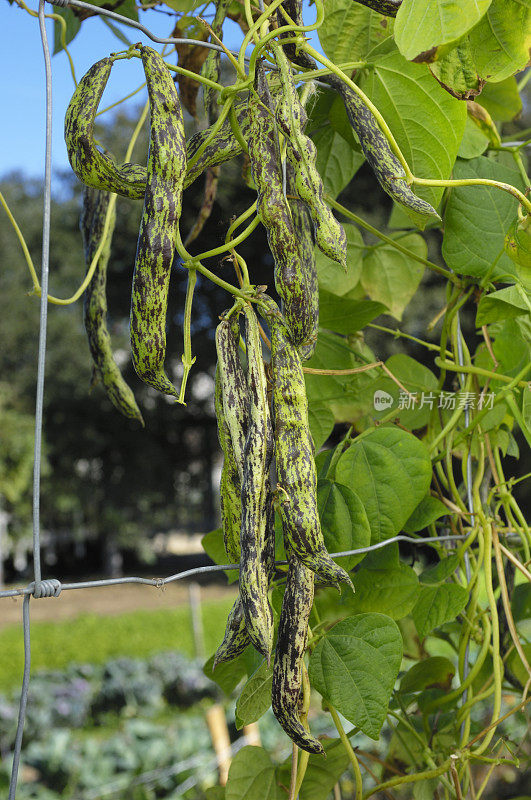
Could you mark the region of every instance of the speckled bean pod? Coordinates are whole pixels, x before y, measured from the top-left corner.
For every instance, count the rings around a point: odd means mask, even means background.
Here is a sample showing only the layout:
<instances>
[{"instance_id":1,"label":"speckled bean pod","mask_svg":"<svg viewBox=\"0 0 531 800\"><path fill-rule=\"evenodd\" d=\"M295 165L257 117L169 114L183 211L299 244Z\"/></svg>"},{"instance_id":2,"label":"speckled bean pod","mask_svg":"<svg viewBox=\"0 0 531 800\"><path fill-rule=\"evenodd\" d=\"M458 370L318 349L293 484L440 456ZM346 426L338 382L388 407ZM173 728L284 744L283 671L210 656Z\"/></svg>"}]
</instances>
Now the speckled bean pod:
<instances>
[{"instance_id":1,"label":"speckled bean pod","mask_svg":"<svg viewBox=\"0 0 531 800\"><path fill-rule=\"evenodd\" d=\"M164 372L166 341L165 327L169 282L182 203L182 195L186 165L186 147L181 106L173 80L160 55L152 48L142 47L141 52L150 98L151 118L146 190L138 240L131 301L131 339L133 363L137 373L143 381L164 393L178 397L178 393Z\"/></svg>"},{"instance_id":2,"label":"speckled bean pod","mask_svg":"<svg viewBox=\"0 0 531 800\"><path fill-rule=\"evenodd\" d=\"M109 259L111 243L115 222L115 212L110 219L110 225L106 240L91 281L84 294L84 324L94 365L94 379L100 379L107 395L116 409L126 417L136 419L143 425L143 419L132 391L125 381L113 357L111 341L106 322L107 309L106 288L107 267ZM110 197L109 193L86 187L83 194L83 208L80 221L87 270L91 263L102 238L105 220Z\"/></svg>"}]
</instances>

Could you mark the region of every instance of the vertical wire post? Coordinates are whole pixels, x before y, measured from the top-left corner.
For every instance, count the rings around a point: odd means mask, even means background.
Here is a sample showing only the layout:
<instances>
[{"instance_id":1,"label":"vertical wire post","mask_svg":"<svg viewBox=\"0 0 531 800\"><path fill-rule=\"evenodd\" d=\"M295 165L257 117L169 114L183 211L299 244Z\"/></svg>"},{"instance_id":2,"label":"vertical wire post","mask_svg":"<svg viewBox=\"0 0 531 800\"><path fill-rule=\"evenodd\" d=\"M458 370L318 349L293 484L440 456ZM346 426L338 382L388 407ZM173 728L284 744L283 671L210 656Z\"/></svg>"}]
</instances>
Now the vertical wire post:
<instances>
[{"instance_id":1,"label":"vertical wire post","mask_svg":"<svg viewBox=\"0 0 531 800\"><path fill-rule=\"evenodd\" d=\"M14 747L12 768L9 789L8 800L15 800L15 795L16 791L24 725L28 694L30 676L31 656L30 629L29 606L31 595L25 594L23 602L23 624L24 646L24 668L15 743Z\"/></svg>"}]
</instances>

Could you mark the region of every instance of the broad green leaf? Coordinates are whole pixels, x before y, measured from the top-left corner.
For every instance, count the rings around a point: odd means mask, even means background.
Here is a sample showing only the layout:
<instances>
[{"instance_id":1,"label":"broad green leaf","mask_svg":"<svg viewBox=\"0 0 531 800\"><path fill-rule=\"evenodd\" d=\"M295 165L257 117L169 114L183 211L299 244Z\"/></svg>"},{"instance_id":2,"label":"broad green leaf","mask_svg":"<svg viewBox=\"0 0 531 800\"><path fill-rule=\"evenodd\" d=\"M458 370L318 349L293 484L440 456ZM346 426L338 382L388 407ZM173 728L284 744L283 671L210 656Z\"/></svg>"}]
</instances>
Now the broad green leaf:
<instances>
[{"instance_id":1,"label":"broad green leaf","mask_svg":"<svg viewBox=\"0 0 531 800\"><path fill-rule=\"evenodd\" d=\"M231 563L226 552L223 539L223 533L220 527L202 536L201 543L203 548L207 554L215 564L224 565ZM230 584L238 580L238 570L224 570Z\"/></svg>"},{"instance_id":2,"label":"broad green leaf","mask_svg":"<svg viewBox=\"0 0 531 800\"><path fill-rule=\"evenodd\" d=\"M81 22L78 16L76 16L70 8L54 8L54 13L58 14L64 19L66 24L65 39L67 47L81 29ZM55 55L63 49L63 45L61 40L62 32L62 26L59 24L54 24L54 47L53 54Z\"/></svg>"},{"instance_id":3,"label":"broad green leaf","mask_svg":"<svg viewBox=\"0 0 531 800\"><path fill-rule=\"evenodd\" d=\"M321 327L327 328L338 333L347 334L363 329L367 324L387 310L385 304L369 300L352 300L334 295L321 289L319 296L319 320Z\"/></svg>"},{"instance_id":4,"label":"broad green leaf","mask_svg":"<svg viewBox=\"0 0 531 800\"><path fill-rule=\"evenodd\" d=\"M502 81L525 67L529 59L529 50L531 46L531 4L525 0L493 0L487 12L475 27L471 30L469 35L475 63L481 77L494 82Z\"/></svg>"},{"instance_id":5,"label":"broad green leaf","mask_svg":"<svg viewBox=\"0 0 531 800\"><path fill-rule=\"evenodd\" d=\"M465 607L468 599L468 593L465 588L456 584L445 583L440 585L422 586L418 599L412 611L412 615L420 638L424 638L431 631L447 622L453 621Z\"/></svg>"},{"instance_id":6,"label":"broad green leaf","mask_svg":"<svg viewBox=\"0 0 531 800\"><path fill-rule=\"evenodd\" d=\"M458 154L459 158L466 159L476 158L484 153L488 146L489 140L475 123L467 115L465 130L459 148Z\"/></svg>"},{"instance_id":7,"label":"broad green leaf","mask_svg":"<svg viewBox=\"0 0 531 800\"><path fill-rule=\"evenodd\" d=\"M478 76L473 59L468 37L465 37L453 47L442 57L430 65L430 70L434 76L451 95L461 100L467 100L475 97L481 92L483 83Z\"/></svg>"},{"instance_id":8,"label":"broad green leaf","mask_svg":"<svg viewBox=\"0 0 531 800\"><path fill-rule=\"evenodd\" d=\"M499 366L497 371L508 376L513 377L528 364L531 358L531 337L528 331L521 322L527 320L524 316L505 320L495 334L492 349ZM475 359L476 365L492 370L493 366L492 359L485 348L478 348ZM506 384L492 380L489 387L494 391ZM480 383L484 384L486 379L482 378Z\"/></svg>"},{"instance_id":9,"label":"broad green leaf","mask_svg":"<svg viewBox=\"0 0 531 800\"><path fill-rule=\"evenodd\" d=\"M312 134L312 138L317 149L316 166L322 179L325 192L335 198L350 182L365 159L363 154L353 149L338 132L333 129L331 125L327 125Z\"/></svg>"},{"instance_id":10,"label":"broad green leaf","mask_svg":"<svg viewBox=\"0 0 531 800\"><path fill-rule=\"evenodd\" d=\"M223 662L217 665L213 672L212 668L215 654L212 654L203 667L203 671L205 675L219 686L225 694L230 695L234 690L241 680L247 673L246 662L243 654L230 662ZM220 642L221 640L221 631L220 633Z\"/></svg>"},{"instance_id":11,"label":"broad green leaf","mask_svg":"<svg viewBox=\"0 0 531 800\"><path fill-rule=\"evenodd\" d=\"M496 83L486 83L482 90L481 95L477 98L477 102L487 110L493 119L505 122L512 121L522 110L522 101L518 89L516 78L512 76L503 81Z\"/></svg>"},{"instance_id":12,"label":"broad green leaf","mask_svg":"<svg viewBox=\"0 0 531 800\"><path fill-rule=\"evenodd\" d=\"M530 677L531 677L517 651L515 649L509 657L508 662L508 666L510 670L516 677L522 686L522 687L526 685ZM531 643L522 643L522 649L529 665L531 662Z\"/></svg>"},{"instance_id":13,"label":"broad green leaf","mask_svg":"<svg viewBox=\"0 0 531 800\"><path fill-rule=\"evenodd\" d=\"M413 786L413 800L433 800L433 798L437 797L436 791L440 784L440 779L438 777L430 779L416 782Z\"/></svg>"},{"instance_id":14,"label":"broad green leaf","mask_svg":"<svg viewBox=\"0 0 531 800\"><path fill-rule=\"evenodd\" d=\"M268 754L263 748L254 746L246 746L237 752L233 759L229 770L225 793L226 800L247 800L251 798L260 798L260 800L280 800L285 795L277 785L274 766Z\"/></svg>"},{"instance_id":15,"label":"broad green leaf","mask_svg":"<svg viewBox=\"0 0 531 800\"><path fill-rule=\"evenodd\" d=\"M308 410L308 417L310 429L316 452L323 445L330 435L334 427L334 416L330 408L325 403L314 402L310 400Z\"/></svg>"},{"instance_id":16,"label":"broad green leaf","mask_svg":"<svg viewBox=\"0 0 531 800\"><path fill-rule=\"evenodd\" d=\"M488 186L462 186L451 188L444 217L443 256L448 266L458 273L480 278L489 273L494 278L504 275L514 275L514 264L504 251L504 238L510 224L516 216L518 201L509 194L497 188ZM497 180L521 188L521 179L516 169L482 156L468 161L457 160L453 175L455 179L475 178Z\"/></svg>"},{"instance_id":17,"label":"broad green leaf","mask_svg":"<svg viewBox=\"0 0 531 800\"><path fill-rule=\"evenodd\" d=\"M319 375L305 374L306 389L309 402L325 403L332 409L336 422L357 420L369 409L366 388L374 375L373 370L352 375ZM359 359L345 338L325 331L320 331L314 356L305 364L310 368L328 370L343 370L364 366L372 355L369 350L367 358Z\"/></svg>"},{"instance_id":18,"label":"broad green leaf","mask_svg":"<svg viewBox=\"0 0 531 800\"><path fill-rule=\"evenodd\" d=\"M437 380L434 374L424 365L412 358L404 354L397 354L386 360L386 366L396 380L400 382L401 387L387 375L382 373L371 384L370 390L374 406L374 415L376 419L381 418L392 409L396 409L396 415L402 425L411 430L420 428L427 424L433 408L437 407Z\"/></svg>"},{"instance_id":19,"label":"broad green leaf","mask_svg":"<svg viewBox=\"0 0 531 800\"><path fill-rule=\"evenodd\" d=\"M383 244L372 247L363 259L363 266L361 274L361 283L366 292L372 300L383 303L394 317L400 321L403 312L418 288L424 271L424 265L404 254L389 244ZM399 234L400 244L418 256L425 259L427 255L427 245L423 237L415 233L404 236Z\"/></svg>"},{"instance_id":20,"label":"broad green leaf","mask_svg":"<svg viewBox=\"0 0 531 800\"><path fill-rule=\"evenodd\" d=\"M341 776L348 767L349 761L348 756L343 745L339 739L324 739L322 743L325 751L326 759L321 755L310 755L304 779L298 796L300 800L322 800L327 797ZM292 760L290 756L277 770L278 784L289 787Z\"/></svg>"},{"instance_id":21,"label":"broad green leaf","mask_svg":"<svg viewBox=\"0 0 531 800\"><path fill-rule=\"evenodd\" d=\"M362 548L369 545L371 537L369 522L360 498L349 487L325 479L319 481L317 487L317 498L320 520L327 549L330 553ZM350 570L363 559L364 555L354 555L336 560L345 570Z\"/></svg>"},{"instance_id":22,"label":"broad green leaf","mask_svg":"<svg viewBox=\"0 0 531 800\"><path fill-rule=\"evenodd\" d=\"M455 554L454 554L440 560L439 563L424 570L419 577L420 582L423 584L433 584L440 583L445 580L456 571L459 566L459 557Z\"/></svg>"},{"instance_id":23,"label":"broad green leaf","mask_svg":"<svg viewBox=\"0 0 531 800\"><path fill-rule=\"evenodd\" d=\"M391 537L399 533L407 519L427 492L431 478L431 462L426 446L413 435L395 427L380 427L361 440L355 441L339 459L336 470L336 480L350 487L358 494L365 508L371 528L371 542L375 543Z\"/></svg>"},{"instance_id":24,"label":"broad green leaf","mask_svg":"<svg viewBox=\"0 0 531 800\"><path fill-rule=\"evenodd\" d=\"M441 517L449 514L449 509L438 499L428 494L424 497L403 526L405 533L413 533L423 529Z\"/></svg>"},{"instance_id":25,"label":"broad green leaf","mask_svg":"<svg viewBox=\"0 0 531 800\"><path fill-rule=\"evenodd\" d=\"M466 117L466 105L451 96L435 82L424 65L407 62L399 52L374 53L375 67L363 78L361 86L384 117L415 176L422 178L447 179L450 175L463 134ZM437 208L443 193L443 188L414 186L414 192Z\"/></svg>"},{"instance_id":26,"label":"broad green leaf","mask_svg":"<svg viewBox=\"0 0 531 800\"><path fill-rule=\"evenodd\" d=\"M210 787L205 790L205 796L206 800L225 800L225 787L218 785Z\"/></svg>"},{"instance_id":27,"label":"broad green leaf","mask_svg":"<svg viewBox=\"0 0 531 800\"><path fill-rule=\"evenodd\" d=\"M364 59L372 48L377 44L390 36L393 29L393 20L349 0L327 0L325 18L318 33L321 44L326 55L337 64Z\"/></svg>"},{"instance_id":28,"label":"broad green leaf","mask_svg":"<svg viewBox=\"0 0 531 800\"><path fill-rule=\"evenodd\" d=\"M267 710L271 704L272 674L273 670L272 666L268 666L265 660L244 685L236 704L235 719L237 729L239 730L247 725L257 721Z\"/></svg>"},{"instance_id":29,"label":"broad green leaf","mask_svg":"<svg viewBox=\"0 0 531 800\"><path fill-rule=\"evenodd\" d=\"M516 586L511 598L511 606L518 633L521 640L531 642L531 583L525 583Z\"/></svg>"},{"instance_id":30,"label":"broad green leaf","mask_svg":"<svg viewBox=\"0 0 531 800\"><path fill-rule=\"evenodd\" d=\"M131 40L127 38L120 28L109 19L103 15L101 19L104 24L109 28L116 38L128 47L132 44Z\"/></svg>"},{"instance_id":31,"label":"broad green leaf","mask_svg":"<svg viewBox=\"0 0 531 800\"><path fill-rule=\"evenodd\" d=\"M414 664L402 678L400 684L400 692L405 693L416 692L432 686L439 686L442 688L449 688L456 670L453 664L448 658L440 656L433 656Z\"/></svg>"},{"instance_id":32,"label":"broad green leaf","mask_svg":"<svg viewBox=\"0 0 531 800\"><path fill-rule=\"evenodd\" d=\"M480 327L496 321L512 318L525 314L529 314L531 310L531 298L526 299L524 290L516 286L509 286L500 290L487 294L482 295L478 307L476 317L476 327Z\"/></svg>"},{"instance_id":33,"label":"broad green leaf","mask_svg":"<svg viewBox=\"0 0 531 800\"><path fill-rule=\"evenodd\" d=\"M360 613L377 611L387 615L396 621L408 615L415 604L419 591L419 585L417 576L414 570L401 562L397 567L389 569L368 569L362 568L353 575L353 581L355 588L355 593L349 597L348 606L350 613Z\"/></svg>"},{"instance_id":34,"label":"broad green leaf","mask_svg":"<svg viewBox=\"0 0 531 800\"><path fill-rule=\"evenodd\" d=\"M457 3L453 0L403 0L396 17L394 33L396 42L402 54L409 60L414 60L420 55L460 38L478 22L489 7L491 0L461 0ZM421 60L431 60L429 55ZM432 53L431 59L435 58L437 53Z\"/></svg>"},{"instance_id":35,"label":"broad green leaf","mask_svg":"<svg viewBox=\"0 0 531 800\"><path fill-rule=\"evenodd\" d=\"M326 256L317 248L315 252L318 278L320 288L338 296L346 295L359 281L362 269L364 244L361 233L356 226L345 223L344 227L347 238L347 270L336 262Z\"/></svg>"},{"instance_id":36,"label":"broad green leaf","mask_svg":"<svg viewBox=\"0 0 531 800\"><path fill-rule=\"evenodd\" d=\"M309 671L311 685L348 720L359 727L368 736L377 739L386 715L389 701L400 666L402 655L402 641L399 629L394 621L382 614L370 613L350 616L333 627L317 645L310 658Z\"/></svg>"}]
</instances>

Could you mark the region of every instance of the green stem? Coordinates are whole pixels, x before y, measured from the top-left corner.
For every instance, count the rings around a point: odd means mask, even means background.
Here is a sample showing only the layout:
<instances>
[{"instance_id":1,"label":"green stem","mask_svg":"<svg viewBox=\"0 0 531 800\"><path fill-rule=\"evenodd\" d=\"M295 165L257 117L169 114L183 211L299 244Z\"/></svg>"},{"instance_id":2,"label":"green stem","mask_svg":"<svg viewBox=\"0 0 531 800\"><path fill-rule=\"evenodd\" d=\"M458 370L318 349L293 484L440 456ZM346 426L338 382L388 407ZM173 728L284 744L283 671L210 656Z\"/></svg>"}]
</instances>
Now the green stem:
<instances>
[{"instance_id":1,"label":"green stem","mask_svg":"<svg viewBox=\"0 0 531 800\"><path fill-rule=\"evenodd\" d=\"M217 120L212 126L210 134L208 136L198 149L192 158L188 161L187 170L190 171L196 164L204 152L206 148L212 141L225 121L225 120L230 112L232 106L233 98L231 97L226 100Z\"/></svg>"},{"instance_id":2,"label":"green stem","mask_svg":"<svg viewBox=\"0 0 531 800\"><path fill-rule=\"evenodd\" d=\"M362 778L358 760L349 739L346 734L338 714L334 707L328 704L327 706L335 725L339 735L350 761L354 772L355 782L355 794L352 800L361 800L363 792Z\"/></svg>"},{"instance_id":3,"label":"green stem","mask_svg":"<svg viewBox=\"0 0 531 800\"><path fill-rule=\"evenodd\" d=\"M437 777L447 772L455 759L449 758L443 764L436 768L410 775L398 776L378 785L372 789L363 796L363 800L365 800L378 792L383 792L388 789L406 784L413 783Z\"/></svg>"},{"instance_id":4,"label":"green stem","mask_svg":"<svg viewBox=\"0 0 531 800\"><path fill-rule=\"evenodd\" d=\"M188 377L196 358L192 357L191 344L191 315L194 291L197 278L197 271L191 268L188 273L188 281L184 312L183 336L184 340L184 352L181 359L183 364L183 373L178 402L186 405L184 399Z\"/></svg>"},{"instance_id":5,"label":"green stem","mask_svg":"<svg viewBox=\"0 0 531 800\"><path fill-rule=\"evenodd\" d=\"M414 342L432 351L440 352L440 348L439 345L427 342L404 332L399 329L393 329L373 323L368 323L367 327L369 327L393 335L394 338L404 338ZM448 356L452 355L450 351L446 351Z\"/></svg>"},{"instance_id":6,"label":"green stem","mask_svg":"<svg viewBox=\"0 0 531 800\"><path fill-rule=\"evenodd\" d=\"M395 240L385 234L339 203L329 195L325 194L324 199L330 206L365 229L372 234L409 257L441 275L454 284L461 284L461 282L455 274L426 259L405 247Z\"/></svg>"},{"instance_id":7,"label":"green stem","mask_svg":"<svg viewBox=\"0 0 531 800\"><path fill-rule=\"evenodd\" d=\"M513 383L513 379L511 377L475 366L471 365L460 365L437 357L435 360L436 365L440 367L453 372L477 375L480 375L496 381L500 381L506 383ZM524 381L519 381L516 385L524 389L528 384ZM531 367L531 364L527 366Z\"/></svg>"},{"instance_id":8,"label":"green stem","mask_svg":"<svg viewBox=\"0 0 531 800\"><path fill-rule=\"evenodd\" d=\"M419 178L412 176L412 183L420 185L446 187L471 186L486 186L499 189L507 192L517 199L527 210L531 215L531 201L521 192L515 187L509 184L489 179L478 178L462 179L458 180L454 179L440 180Z\"/></svg>"},{"instance_id":9,"label":"green stem","mask_svg":"<svg viewBox=\"0 0 531 800\"><path fill-rule=\"evenodd\" d=\"M413 176L410 168L395 139L387 123L382 115L376 107L363 91L351 79L351 78L324 56L307 43L300 47L317 61L330 69L330 71L338 77L353 91L357 94L367 108L372 112L389 144L390 147L400 162L405 172L407 182L411 183Z\"/></svg>"},{"instance_id":10,"label":"green stem","mask_svg":"<svg viewBox=\"0 0 531 800\"><path fill-rule=\"evenodd\" d=\"M261 218L257 215L245 229L234 239L225 244L199 254L196 258L201 260L213 257L229 251L248 238L248 237L261 222Z\"/></svg>"}]
</instances>

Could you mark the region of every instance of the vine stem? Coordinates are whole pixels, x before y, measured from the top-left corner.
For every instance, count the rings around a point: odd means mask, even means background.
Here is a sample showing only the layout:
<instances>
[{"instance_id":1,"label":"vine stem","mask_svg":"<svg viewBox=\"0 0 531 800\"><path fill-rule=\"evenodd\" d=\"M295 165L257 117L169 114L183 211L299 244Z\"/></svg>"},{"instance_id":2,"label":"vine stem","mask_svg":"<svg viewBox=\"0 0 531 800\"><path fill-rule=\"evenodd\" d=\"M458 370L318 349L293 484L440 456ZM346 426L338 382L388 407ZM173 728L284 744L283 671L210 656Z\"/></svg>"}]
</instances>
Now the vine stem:
<instances>
[{"instance_id":1,"label":"vine stem","mask_svg":"<svg viewBox=\"0 0 531 800\"><path fill-rule=\"evenodd\" d=\"M436 365L440 367L453 372L464 373L483 376L488 378L506 383L513 383L513 378L472 365L464 365L456 364L438 357L435 360ZM525 381L521 380L515 385L521 388L526 388L528 384Z\"/></svg>"},{"instance_id":2,"label":"vine stem","mask_svg":"<svg viewBox=\"0 0 531 800\"><path fill-rule=\"evenodd\" d=\"M339 735L353 768L355 779L355 794L353 800L361 800L363 792L362 778L358 760L349 739L346 734L338 714L335 708L329 704L326 704L331 715Z\"/></svg>"},{"instance_id":3,"label":"vine stem","mask_svg":"<svg viewBox=\"0 0 531 800\"><path fill-rule=\"evenodd\" d=\"M305 43L300 47L317 61L322 64L338 77L358 95L366 107L372 112L376 119L392 150L400 162L406 174L406 179L409 184L414 180L414 176L387 123L382 115L376 107L363 91L340 69L327 58L312 47L309 43Z\"/></svg>"},{"instance_id":4,"label":"vine stem","mask_svg":"<svg viewBox=\"0 0 531 800\"><path fill-rule=\"evenodd\" d=\"M528 214L531 214L531 201L521 192L515 187L509 184L489 179L474 178L466 179L454 179L442 180L418 178L413 175L412 180L414 184L447 188L463 186L486 186L499 189L509 193L519 201L521 205L525 207Z\"/></svg>"},{"instance_id":5,"label":"vine stem","mask_svg":"<svg viewBox=\"0 0 531 800\"><path fill-rule=\"evenodd\" d=\"M450 767L455 762L455 757L450 757L438 767L428 770L409 775L395 777L374 787L363 795L363 800L365 800L378 792L382 792L389 788L406 784L413 783L437 777L449 771Z\"/></svg>"},{"instance_id":6,"label":"vine stem","mask_svg":"<svg viewBox=\"0 0 531 800\"><path fill-rule=\"evenodd\" d=\"M183 328L184 348L184 352L181 359L183 366L183 373L178 400L179 403L186 405L184 400L187 382L188 377L192 367L196 360L192 355L191 346L191 315L194 291L197 278L197 271L194 269L189 269L188 276L187 290L185 302Z\"/></svg>"},{"instance_id":7,"label":"vine stem","mask_svg":"<svg viewBox=\"0 0 531 800\"><path fill-rule=\"evenodd\" d=\"M397 241L386 235L338 202L334 198L325 193L324 199L330 206L372 234L409 257L441 275L454 284L461 285L461 282L455 274L426 259L405 247Z\"/></svg>"}]
</instances>

